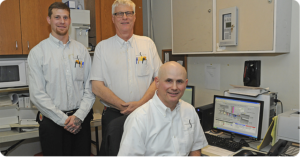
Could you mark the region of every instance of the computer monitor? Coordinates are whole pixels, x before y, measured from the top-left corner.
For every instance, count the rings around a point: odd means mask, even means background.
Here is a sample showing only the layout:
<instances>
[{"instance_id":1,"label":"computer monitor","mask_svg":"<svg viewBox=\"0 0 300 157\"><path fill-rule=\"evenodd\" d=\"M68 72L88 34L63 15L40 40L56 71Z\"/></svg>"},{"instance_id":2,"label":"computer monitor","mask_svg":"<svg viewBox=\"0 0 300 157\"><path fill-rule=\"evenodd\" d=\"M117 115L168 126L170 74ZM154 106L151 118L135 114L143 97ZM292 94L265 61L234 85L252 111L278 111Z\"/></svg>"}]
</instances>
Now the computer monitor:
<instances>
[{"instance_id":1,"label":"computer monitor","mask_svg":"<svg viewBox=\"0 0 300 157\"><path fill-rule=\"evenodd\" d=\"M214 95L214 110L213 129L221 130L233 134L237 134L249 137L256 140L261 140L261 130L263 115L263 110L264 102L255 100L237 98L233 97L220 96Z\"/></svg>"},{"instance_id":2,"label":"computer monitor","mask_svg":"<svg viewBox=\"0 0 300 157\"><path fill-rule=\"evenodd\" d=\"M194 96L195 92L194 90L194 86L186 86L185 92L184 93L182 97L180 98L183 100L186 102L187 102L194 106L195 105L194 102Z\"/></svg>"}]
</instances>

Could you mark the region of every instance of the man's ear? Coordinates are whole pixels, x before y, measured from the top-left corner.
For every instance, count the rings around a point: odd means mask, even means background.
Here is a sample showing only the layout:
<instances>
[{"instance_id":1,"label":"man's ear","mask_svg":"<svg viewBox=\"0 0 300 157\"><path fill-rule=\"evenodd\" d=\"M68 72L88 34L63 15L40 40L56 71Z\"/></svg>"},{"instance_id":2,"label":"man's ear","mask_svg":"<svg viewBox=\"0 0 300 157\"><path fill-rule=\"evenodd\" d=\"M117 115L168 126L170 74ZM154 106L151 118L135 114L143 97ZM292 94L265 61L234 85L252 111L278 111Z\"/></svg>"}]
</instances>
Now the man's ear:
<instances>
[{"instance_id":1,"label":"man's ear","mask_svg":"<svg viewBox=\"0 0 300 157\"><path fill-rule=\"evenodd\" d=\"M134 18L133 23L135 23L136 19L136 14L134 12Z\"/></svg>"},{"instance_id":2,"label":"man's ear","mask_svg":"<svg viewBox=\"0 0 300 157\"><path fill-rule=\"evenodd\" d=\"M112 15L112 22L115 23L114 19L114 15Z\"/></svg>"},{"instance_id":3,"label":"man's ear","mask_svg":"<svg viewBox=\"0 0 300 157\"><path fill-rule=\"evenodd\" d=\"M188 83L188 79L186 79L185 83L186 87Z\"/></svg>"},{"instance_id":4,"label":"man's ear","mask_svg":"<svg viewBox=\"0 0 300 157\"><path fill-rule=\"evenodd\" d=\"M158 77L159 76L155 77L154 81L155 81L156 88L158 88L159 82L159 78Z\"/></svg>"},{"instance_id":5,"label":"man's ear","mask_svg":"<svg viewBox=\"0 0 300 157\"><path fill-rule=\"evenodd\" d=\"M50 18L51 17L47 16L47 21L49 25L50 23Z\"/></svg>"}]
</instances>

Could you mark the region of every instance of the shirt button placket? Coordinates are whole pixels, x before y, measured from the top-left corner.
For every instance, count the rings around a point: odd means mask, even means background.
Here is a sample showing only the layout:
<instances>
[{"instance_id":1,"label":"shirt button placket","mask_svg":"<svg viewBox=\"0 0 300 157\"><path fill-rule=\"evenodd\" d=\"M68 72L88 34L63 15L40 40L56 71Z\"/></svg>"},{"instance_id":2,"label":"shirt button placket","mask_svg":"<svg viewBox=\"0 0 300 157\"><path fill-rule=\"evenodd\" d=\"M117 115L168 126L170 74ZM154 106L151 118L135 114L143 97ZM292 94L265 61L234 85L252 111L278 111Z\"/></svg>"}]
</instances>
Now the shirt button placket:
<instances>
[{"instance_id":1,"label":"shirt button placket","mask_svg":"<svg viewBox=\"0 0 300 157\"><path fill-rule=\"evenodd\" d=\"M71 75L70 68L69 59L70 59L72 58L68 58L68 53L65 51L66 47L64 47L64 52L63 52L65 56L64 59L64 63L67 70L66 77L67 89L68 103L69 103L68 106L69 108L70 102L68 101L72 100L71 95L72 95L71 92L72 91L71 86L71 81L70 83L71 79Z\"/></svg>"},{"instance_id":2,"label":"shirt button placket","mask_svg":"<svg viewBox=\"0 0 300 157\"><path fill-rule=\"evenodd\" d=\"M128 61L127 65L128 63L128 74L129 86L133 86L133 85L132 82L133 84L132 72L131 59L130 58L131 56L128 52L129 47L129 43L127 41L126 46L126 50ZM132 91L130 91L130 97L132 97Z\"/></svg>"}]
</instances>

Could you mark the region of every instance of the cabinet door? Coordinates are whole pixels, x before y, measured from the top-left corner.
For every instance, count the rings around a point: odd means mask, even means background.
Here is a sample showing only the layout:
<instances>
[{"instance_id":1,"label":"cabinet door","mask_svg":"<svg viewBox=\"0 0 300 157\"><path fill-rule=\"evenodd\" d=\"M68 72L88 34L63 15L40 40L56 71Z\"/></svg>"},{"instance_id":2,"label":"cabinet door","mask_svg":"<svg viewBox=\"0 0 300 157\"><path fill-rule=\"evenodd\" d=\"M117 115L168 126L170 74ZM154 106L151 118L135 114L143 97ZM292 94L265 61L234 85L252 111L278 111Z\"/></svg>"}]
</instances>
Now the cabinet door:
<instances>
[{"instance_id":1,"label":"cabinet door","mask_svg":"<svg viewBox=\"0 0 300 157\"><path fill-rule=\"evenodd\" d=\"M193 53L202 52L213 52L213 38L212 40L213 34L213 0L190 0L186 1L182 0L172 0L172 25L173 29L172 36L173 40L172 53L175 54Z\"/></svg>"},{"instance_id":2,"label":"cabinet door","mask_svg":"<svg viewBox=\"0 0 300 157\"><path fill-rule=\"evenodd\" d=\"M7 0L3 2L2 2L0 6L0 55L9 55L22 54L21 32L20 23L19 1L20 0Z\"/></svg>"},{"instance_id":3,"label":"cabinet door","mask_svg":"<svg viewBox=\"0 0 300 157\"><path fill-rule=\"evenodd\" d=\"M48 11L48 7L53 3L60 0L20 0L21 23L22 31L23 54L29 54L30 49L31 49L44 39L48 38L51 31L51 28L47 21Z\"/></svg>"},{"instance_id":4,"label":"cabinet door","mask_svg":"<svg viewBox=\"0 0 300 157\"><path fill-rule=\"evenodd\" d=\"M102 34L101 40L103 40L113 36L116 34L115 27L112 21L112 5L115 0L101 0L100 10L101 12L101 36ZM142 0L132 0L136 5L136 19L134 29L134 34L139 35L143 35L143 17L142 4Z\"/></svg>"},{"instance_id":5,"label":"cabinet door","mask_svg":"<svg viewBox=\"0 0 300 157\"><path fill-rule=\"evenodd\" d=\"M136 21L134 27L134 34L139 35L141 35L142 37L143 33L143 15L142 0L131 0L135 3L136 7L135 9L136 15Z\"/></svg>"},{"instance_id":6,"label":"cabinet door","mask_svg":"<svg viewBox=\"0 0 300 157\"><path fill-rule=\"evenodd\" d=\"M234 7L236 6L238 9L238 18L237 25L238 23L237 40L237 46L229 46L219 50L223 52L230 51L269 51L273 50L274 30L274 1L262 0L242 0L244 1L238 0L217 0L216 3L216 40L219 44L219 29L220 25L219 14L219 10L222 9Z\"/></svg>"}]
</instances>

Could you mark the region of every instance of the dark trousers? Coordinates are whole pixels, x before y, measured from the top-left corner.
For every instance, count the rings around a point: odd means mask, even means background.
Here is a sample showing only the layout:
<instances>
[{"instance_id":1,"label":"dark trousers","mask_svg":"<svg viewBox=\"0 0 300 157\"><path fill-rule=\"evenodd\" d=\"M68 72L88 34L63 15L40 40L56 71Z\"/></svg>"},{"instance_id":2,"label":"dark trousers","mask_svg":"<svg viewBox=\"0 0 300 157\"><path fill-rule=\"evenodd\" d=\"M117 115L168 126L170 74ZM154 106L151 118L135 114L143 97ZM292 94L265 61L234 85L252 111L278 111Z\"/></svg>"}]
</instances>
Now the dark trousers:
<instances>
[{"instance_id":1,"label":"dark trousers","mask_svg":"<svg viewBox=\"0 0 300 157\"><path fill-rule=\"evenodd\" d=\"M90 156L91 150L91 135L90 122L93 118L93 111L91 110L84 120L82 124L81 123L82 129L78 132L80 133L75 134L75 135L64 129L64 127L60 126L55 123L50 119L44 116L42 121L38 120L40 126L39 127L39 136L41 144L42 150L44 156Z\"/></svg>"},{"instance_id":2,"label":"dark trousers","mask_svg":"<svg viewBox=\"0 0 300 157\"><path fill-rule=\"evenodd\" d=\"M102 124L101 122L102 128L102 139L100 151L100 156L107 156L106 152L105 151L105 138L107 134L107 126L113 119L123 116L123 114L121 114L119 110L112 108L107 107L107 108L105 107L102 114Z\"/></svg>"}]
</instances>

